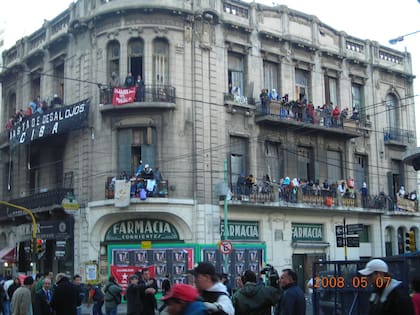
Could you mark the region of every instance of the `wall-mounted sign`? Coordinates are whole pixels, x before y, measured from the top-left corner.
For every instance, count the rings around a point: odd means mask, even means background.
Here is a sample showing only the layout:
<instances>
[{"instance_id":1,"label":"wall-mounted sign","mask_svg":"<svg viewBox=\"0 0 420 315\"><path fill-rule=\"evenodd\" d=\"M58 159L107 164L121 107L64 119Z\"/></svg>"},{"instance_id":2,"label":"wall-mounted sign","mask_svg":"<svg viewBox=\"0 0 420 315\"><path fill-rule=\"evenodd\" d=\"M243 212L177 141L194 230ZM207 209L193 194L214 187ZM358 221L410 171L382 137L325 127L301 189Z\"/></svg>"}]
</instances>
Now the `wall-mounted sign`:
<instances>
[{"instance_id":1,"label":"wall-mounted sign","mask_svg":"<svg viewBox=\"0 0 420 315\"><path fill-rule=\"evenodd\" d=\"M64 220L38 221L37 224L37 238L44 240L52 239L59 240L67 240L73 238L74 232L74 219L69 216ZM16 233L20 240L32 240L32 224L26 223L28 224L22 224L16 227Z\"/></svg>"},{"instance_id":2,"label":"wall-mounted sign","mask_svg":"<svg viewBox=\"0 0 420 315\"><path fill-rule=\"evenodd\" d=\"M244 221L228 220L228 229L227 238L230 240L259 240L259 226L258 221ZM224 235L224 222L225 221L221 220L221 227L220 232L223 237Z\"/></svg>"},{"instance_id":3,"label":"wall-mounted sign","mask_svg":"<svg viewBox=\"0 0 420 315\"><path fill-rule=\"evenodd\" d=\"M131 220L126 220L115 223L107 230L105 237L105 241L122 241L120 242L151 240L149 241L162 240L179 240L179 234L175 227L170 223L164 220L142 219L133 219Z\"/></svg>"},{"instance_id":4,"label":"wall-mounted sign","mask_svg":"<svg viewBox=\"0 0 420 315\"><path fill-rule=\"evenodd\" d=\"M302 223L292 223L292 241L322 241L323 239L323 225L321 224L310 224Z\"/></svg>"}]
</instances>

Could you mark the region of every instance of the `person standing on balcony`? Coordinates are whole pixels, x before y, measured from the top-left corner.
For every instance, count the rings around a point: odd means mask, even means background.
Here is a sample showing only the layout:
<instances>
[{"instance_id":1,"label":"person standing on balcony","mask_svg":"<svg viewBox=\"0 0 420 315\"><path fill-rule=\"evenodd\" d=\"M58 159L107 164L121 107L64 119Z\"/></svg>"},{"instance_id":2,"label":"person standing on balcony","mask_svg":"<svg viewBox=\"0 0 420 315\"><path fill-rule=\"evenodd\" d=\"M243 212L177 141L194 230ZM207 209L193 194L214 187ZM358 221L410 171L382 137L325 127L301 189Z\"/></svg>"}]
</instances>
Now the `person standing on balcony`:
<instances>
[{"instance_id":1,"label":"person standing on balcony","mask_svg":"<svg viewBox=\"0 0 420 315\"><path fill-rule=\"evenodd\" d=\"M362 206L363 208L367 208L368 206L368 190L366 182L363 182L362 187L360 190L362 201Z\"/></svg>"},{"instance_id":2,"label":"person standing on balcony","mask_svg":"<svg viewBox=\"0 0 420 315\"><path fill-rule=\"evenodd\" d=\"M144 100L144 82L141 75L138 75L137 77L136 84L137 88L136 95L136 101L139 102L143 102Z\"/></svg>"},{"instance_id":3,"label":"person standing on balcony","mask_svg":"<svg viewBox=\"0 0 420 315\"><path fill-rule=\"evenodd\" d=\"M132 74L132 72L128 72L128 73L125 79L124 86L127 88L132 87L136 85L136 82Z\"/></svg>"}]
</instances>

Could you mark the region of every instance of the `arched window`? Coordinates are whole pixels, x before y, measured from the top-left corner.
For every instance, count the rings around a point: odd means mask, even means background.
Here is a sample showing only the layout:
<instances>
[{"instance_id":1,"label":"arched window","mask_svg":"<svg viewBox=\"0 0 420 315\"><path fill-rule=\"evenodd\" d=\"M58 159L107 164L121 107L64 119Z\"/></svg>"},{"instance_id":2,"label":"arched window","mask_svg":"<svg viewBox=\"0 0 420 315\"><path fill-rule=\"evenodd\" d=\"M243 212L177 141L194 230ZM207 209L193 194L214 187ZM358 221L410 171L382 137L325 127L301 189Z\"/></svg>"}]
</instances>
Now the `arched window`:
<instances>
[{"instance_id":1,"label":"arched window","mask_svg":"<svg viewBox=\"0 0 420 315\"><path fill-rule=\"evenodd\" d=\"M158 38L153 41L153 84L158 85L169 85L169 44L167 40L162 38Z\"/></svg>"},{"instance_id":2,"label":"arched window","mask_svg":"<svg viewBox=\"0 0 420 315\"><path fill-rule=\"evenodd\" d=\"M386 104L387 122L387 126L391 129L390 132L395 132L399 125L399 103L397 97L393 94L389 93L386 97Z\"/></svg>"},{"instance_id":3,"label":"arched window","mask_svg":"<svg viewBox=\"0 0 420 315\"><path fill-rule=\"evenodd\" d=\"M137 78L138 75L142 75L141 76L144 81L143 69L144 53L144 43L142 39L136 38L138 39L133 39L129 41L128 50L128 67L129 71L131 71L134 78Z\"/></svg>"},{"instance_id":4,"label":"arched window","mask_svg":"<svg viewBox=\"0 0 420 315\"><path fill-rule=\"evenodd\" d=\"M108 44L107 52L108 72L108 76L110 76L112 72L117 72L115 73L119 76L120 74L120 65L119 67L120 61L120 46L119 42L115 41L113 41Z\"/></svg>"}]
</instances>

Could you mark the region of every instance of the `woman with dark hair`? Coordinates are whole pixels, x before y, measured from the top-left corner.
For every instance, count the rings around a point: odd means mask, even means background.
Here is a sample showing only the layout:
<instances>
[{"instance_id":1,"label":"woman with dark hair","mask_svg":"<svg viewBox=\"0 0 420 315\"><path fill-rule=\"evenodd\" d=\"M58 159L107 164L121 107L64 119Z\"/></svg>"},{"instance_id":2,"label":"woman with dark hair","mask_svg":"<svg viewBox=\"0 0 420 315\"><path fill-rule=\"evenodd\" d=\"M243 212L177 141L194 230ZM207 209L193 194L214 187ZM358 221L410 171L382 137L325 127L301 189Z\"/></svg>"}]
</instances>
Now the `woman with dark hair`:
<instances>
[{"instance_id":1,"label":"woman with dark hair","mask_svg":"<svg viewBox=\"0 0 420 315\"><path fill-rule=\"evenodd\" d=\"M17 278L14 278L13 283L11 284L7 290L7 294L8 294L10 301L12 298L13 294L16 290L17 289L22 285L20 280L19 277L15 277Z\"/></svg>"}]
</instances>

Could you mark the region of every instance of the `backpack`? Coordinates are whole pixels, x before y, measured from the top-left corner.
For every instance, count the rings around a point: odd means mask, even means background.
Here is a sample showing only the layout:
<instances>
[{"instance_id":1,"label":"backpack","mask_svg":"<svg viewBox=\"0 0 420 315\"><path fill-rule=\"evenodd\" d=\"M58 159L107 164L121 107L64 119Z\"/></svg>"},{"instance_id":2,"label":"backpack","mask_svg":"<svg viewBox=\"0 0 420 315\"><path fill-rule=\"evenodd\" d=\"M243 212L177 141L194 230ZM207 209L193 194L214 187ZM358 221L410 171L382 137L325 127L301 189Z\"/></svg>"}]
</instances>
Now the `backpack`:
<instances>
[{"instance_id":1,"label":"backpack","mask_svg":"<svg viewBox=\"0 0 420 315\"><path fill-rule=\"evenodd\" d=\"M122 297L120 292L116 293L118 294L113 294L110 290L110 286L106 287L104 291L106 292L104 293L109 293L113 298L117 305L122 303ZM107 300L107 301L111 301L112 299L111 300Z\"/></svg>"},{"instance_id":2,"label":"backpack","mask_svg":"<svg viewBox=\"0 0 420 315\"><path fill-rule=\"evenodd\" d=\"M103 300L104 296L104 295L100 287L96 286L91 289L94 290L93 297L92 296L93 301L99 301Z\"/></svg>"}]
</instances>

